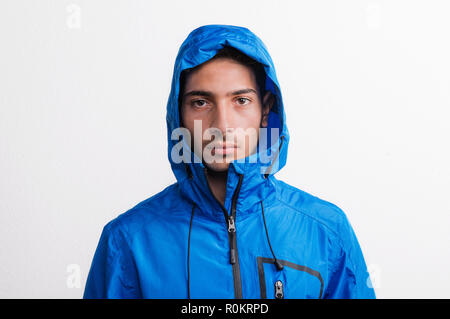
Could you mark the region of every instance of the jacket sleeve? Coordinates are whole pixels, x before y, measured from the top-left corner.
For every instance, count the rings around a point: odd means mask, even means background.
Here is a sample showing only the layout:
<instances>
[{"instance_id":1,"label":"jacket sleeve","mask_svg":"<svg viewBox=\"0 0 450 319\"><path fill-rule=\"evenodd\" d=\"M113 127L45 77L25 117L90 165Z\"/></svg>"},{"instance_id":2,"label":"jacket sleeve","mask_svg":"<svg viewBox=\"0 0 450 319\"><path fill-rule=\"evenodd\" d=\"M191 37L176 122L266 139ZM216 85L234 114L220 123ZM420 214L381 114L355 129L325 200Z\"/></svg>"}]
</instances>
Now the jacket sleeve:
<instances>
[{"instance_id":1,"label":"jacket sleeve","mask_svg":"<svg viewBox=\"0 0 450 319\"><path fill-rule=\"evenodd\" d=\"M113 220L104 227L97 247L94 256L87 279L83 297L85 299L119 299L140 298L140 292L137 277L135 264L124 233Z\"/></svg>"},{"instance_id":2,"label":"jacket sleeve","mask_svg":"<svg viewBox=\"0 0 450 319\"><path fill-rule=\"evenodd\" d=\"M331 240L333 249L333 261L330 268L330 275L327 288L323 298L347 299L375 299L376 297L361 249L353 229L350 224L347 218L343 214L343 221L338 231L338 238Z\"/></svg>"}]
</instances>

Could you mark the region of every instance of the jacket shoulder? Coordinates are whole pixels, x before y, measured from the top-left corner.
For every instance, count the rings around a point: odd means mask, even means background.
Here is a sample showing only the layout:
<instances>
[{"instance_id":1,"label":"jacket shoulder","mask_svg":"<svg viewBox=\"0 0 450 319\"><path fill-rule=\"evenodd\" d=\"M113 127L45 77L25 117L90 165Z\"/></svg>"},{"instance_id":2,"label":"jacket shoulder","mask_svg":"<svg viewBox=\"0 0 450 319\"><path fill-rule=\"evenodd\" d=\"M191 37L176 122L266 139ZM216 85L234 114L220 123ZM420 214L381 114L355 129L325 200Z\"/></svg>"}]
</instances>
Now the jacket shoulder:
<instances>
[{"instance_id":1,"label":"jacket shoulder","mask_svg":"<svg viewBox=\"0 0 450 319\"><path fill-rule=\"evenodd\" d=\"M131 208L120 214L105 225L108 230L114 232L120 229L124 230L129 234L131 228L133 233L134 232L156 219L172 216L178 213L179 214L184 213L186 209L186 204L179 192L178 183L173 183L165 188L165 189L140 202Z\"/></svg>"},{"instance_id":2,"label":"jacket shoulder","mask_svg":"<svg viewBox=\"0 0 450 319\"><path fill-rule=\"evenodd\" d=\"M349 226L349 222L346 215L342 209L336 205L330 202L312 194L288 184L280 180L276 180L277 188L277 199L281 202L299 213L304 215L311 219L313 219L335 235L340 237L341 231Z\"/></svg>"}]
</instances>

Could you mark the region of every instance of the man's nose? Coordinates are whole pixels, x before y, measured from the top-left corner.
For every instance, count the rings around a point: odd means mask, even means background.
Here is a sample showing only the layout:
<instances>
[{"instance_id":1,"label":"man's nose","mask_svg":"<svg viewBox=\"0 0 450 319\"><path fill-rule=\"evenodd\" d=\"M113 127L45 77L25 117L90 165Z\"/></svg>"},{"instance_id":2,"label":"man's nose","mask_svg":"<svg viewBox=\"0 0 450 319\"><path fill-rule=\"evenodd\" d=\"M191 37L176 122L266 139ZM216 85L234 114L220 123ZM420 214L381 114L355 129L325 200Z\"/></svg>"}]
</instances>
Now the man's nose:
<instances>
[{"instance_id":1,"label":"man's nose","mask_svg":"<svg viewBox=\"0 0 450 319\"><path fill-rule=\"evenodd\" d=\"M224 137L227 133L227 131L231 131L233 128L231 127L232 123L232 119L231 116L232 116L230 108L227 104L226 102L219 102L216 106L214 114L213 113L214 118L212 122L211 123L211 127L215 128L221 131L221 132Z\"/></svg>"}]
</instances>

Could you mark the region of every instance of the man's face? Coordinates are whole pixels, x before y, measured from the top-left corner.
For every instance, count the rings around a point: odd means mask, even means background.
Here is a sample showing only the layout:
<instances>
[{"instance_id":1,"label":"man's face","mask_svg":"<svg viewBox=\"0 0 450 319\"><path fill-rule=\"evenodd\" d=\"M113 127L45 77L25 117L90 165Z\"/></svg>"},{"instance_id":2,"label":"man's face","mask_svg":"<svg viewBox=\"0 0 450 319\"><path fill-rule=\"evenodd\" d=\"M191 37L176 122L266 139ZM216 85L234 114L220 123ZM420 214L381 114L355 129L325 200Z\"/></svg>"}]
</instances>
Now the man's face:
<instances>
[{"instance_id":1,"label":"man's face","mask_svg":"<svg viewBox=\"0 0 450 319\"><path fill-rule=\"evenodd\" d=\"M269 91L264 97L262 102L259 96L257 84L253 71L248 67L228 58L219 58L207 62L198 69L190 73L186 81L182 102L181 113L182 125L189 130L192 138L191 147L209 168L215 171L227 171L230 162L236 159L247 157L256 151L259 137L259 127L267 127L268 114L273 102ZM196 120L197 131L193 131ZM197 128L201 122L201 131ZM202 154L197 153L201 148ZM202 136L197 136L200 131ZM193 147L196 142L198 147Z\"/></svg>"}]
</instances>

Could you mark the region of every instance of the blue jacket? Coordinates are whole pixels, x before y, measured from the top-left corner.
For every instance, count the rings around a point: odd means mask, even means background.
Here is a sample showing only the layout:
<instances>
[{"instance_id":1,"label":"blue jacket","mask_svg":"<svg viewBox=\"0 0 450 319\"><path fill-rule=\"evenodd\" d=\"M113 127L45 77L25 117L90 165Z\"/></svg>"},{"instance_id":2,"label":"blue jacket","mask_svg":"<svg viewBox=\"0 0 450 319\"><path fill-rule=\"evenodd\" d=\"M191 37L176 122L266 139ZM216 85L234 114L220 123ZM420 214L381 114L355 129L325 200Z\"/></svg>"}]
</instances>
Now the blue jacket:
<instances>
[{"instance_id":1,"label":"blue jacket","mask_svg":"<svg viewBox=\"0 0 450 319\"><path fill-rule=\"evenodd\" d=\"M344 212L335 205L280 181L273 175L286 164L289 137L282 97L273 62L263 42L247 28L227 25L206 25L193 30L183 43L176 58L170 95L167 106L168 158L177 182L118 216L104 226L90 269L83 298L257 298L375 298L363 255L354 232ZM224 45L233 46L264 65L266 73L266 88L277 97L269 115L269 127L279 129L279 138L271 144L271 135L267 135L270 156L263 161L257 153L248 157L245 161L233 161L229 167L224 206L213 196L205 177L205 166L195 161L177 162L170 154L179 141L172 139L171 132L179 126L178 99L180 74L182 70L196 66L212 58Z\"/></svg>"}]
</instances>

